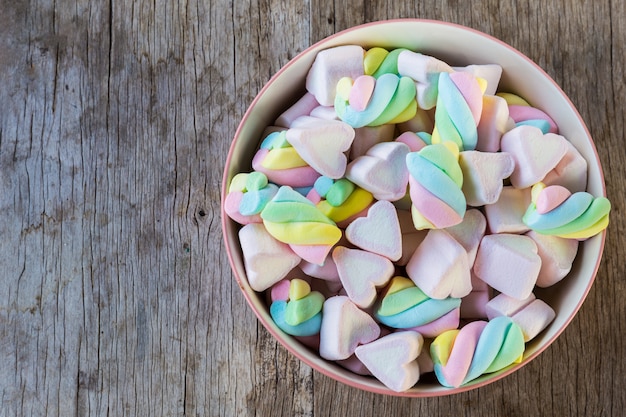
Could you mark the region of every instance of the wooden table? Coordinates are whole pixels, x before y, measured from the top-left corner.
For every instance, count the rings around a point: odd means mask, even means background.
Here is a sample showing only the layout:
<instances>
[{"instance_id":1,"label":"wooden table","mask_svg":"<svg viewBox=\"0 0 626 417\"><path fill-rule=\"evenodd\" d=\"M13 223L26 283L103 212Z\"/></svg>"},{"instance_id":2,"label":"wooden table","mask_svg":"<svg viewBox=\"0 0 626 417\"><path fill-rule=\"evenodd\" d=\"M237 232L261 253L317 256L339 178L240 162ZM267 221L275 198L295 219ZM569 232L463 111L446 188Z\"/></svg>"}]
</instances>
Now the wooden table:
<instances>
[{"instance_id":1,"label":"wooden table","mask_svg":"<svg viewBox=\"0 0 626 417\"><path fill-rule=\"evenodd\" d=\"M0 416L53 416L240 416L396 416L407 415L600 416L623 415L626 404L626 342L624 213L626 165L624 146L626 82L626 2L613 0L495 1L359 1L343 4L333 1L174 1L0 0ZM570 326L550 348L514 375L480 389L450 397L427 399L385 397L352 389L311 370L278 345L256 319L234 281L223 246L220 218L220 190L223 167L233 133L251 100L274 72L307 46L334 32L365 22L400 17L439 19L463 24L498 37L528 55L557 81L579 109L595 140L606 177L607 192L614 205L604 258L589 296Z\"/></svg>"}]
</instances>

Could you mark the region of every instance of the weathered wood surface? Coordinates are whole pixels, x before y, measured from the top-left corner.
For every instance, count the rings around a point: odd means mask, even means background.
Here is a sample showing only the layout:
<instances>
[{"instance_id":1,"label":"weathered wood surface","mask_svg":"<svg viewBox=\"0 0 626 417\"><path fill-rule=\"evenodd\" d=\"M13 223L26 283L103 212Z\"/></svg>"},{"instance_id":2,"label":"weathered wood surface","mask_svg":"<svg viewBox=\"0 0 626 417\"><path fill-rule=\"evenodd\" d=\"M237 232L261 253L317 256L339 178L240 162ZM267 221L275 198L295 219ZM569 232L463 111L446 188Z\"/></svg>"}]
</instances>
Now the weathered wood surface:
<instances>
[{"instance_id":1,"label":"weathered wood surface","mask_svg":"<svg viewBox=\"0 0 626 417\"><path fill-rule=\"evenodd\" d=\"M411 415L601 416L622 415L626 406L626 328L624 264L626 243L624 213L626 165L624 138L626 43L626 2L605 0L501 1L357 1L344 4L333 1L174 1L0 0L0 415L221 416L344 416ZM614 206L604 259L595 284L581 310L566 331L547 351L514 375L478 390L445 398L411 400L370 394L343 386L303 365L276 343L255 318L233 280L221 239L219 196L222 171L230 140L245 109L272 73L313 42L352 25L400 16L448 20L487 32L516 47L538 63L564 88L580 111L596 141L606 177L607 191Z\"/></svg>"}]
</instances>

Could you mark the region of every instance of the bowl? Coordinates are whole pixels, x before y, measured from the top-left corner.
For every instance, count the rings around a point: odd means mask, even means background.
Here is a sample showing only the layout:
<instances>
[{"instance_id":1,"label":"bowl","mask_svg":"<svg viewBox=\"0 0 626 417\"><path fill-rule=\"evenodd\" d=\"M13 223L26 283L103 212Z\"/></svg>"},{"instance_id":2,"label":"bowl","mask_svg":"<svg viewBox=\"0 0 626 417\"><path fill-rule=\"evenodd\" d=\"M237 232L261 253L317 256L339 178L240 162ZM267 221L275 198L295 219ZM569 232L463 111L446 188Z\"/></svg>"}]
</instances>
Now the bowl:
<instances>
[{"instance_id":1,"label":"bowl","mask_svg":"<svg viewBox=\"0 0 626 417\"><path fill-rule=\"evenodd\" d=\"M392 391L373 377L358 375L332 362L324 360L319 355L279 329L272 320L264 295L254 291L247 281L238 234L239 226L224 214L224 201L230 181L238 172L251 172L251 160L260 143L265 127L272 124L279 115L305 93L305 77L319 51L339 45L355 44L367 48L378 46L390 49L403 47L436 57L454 66L474 64L499 64L504 69L498 89L517 94L552 117L559 127L560 132L575 146L588 163L588 191L595 196L606 195L602 169L594 143L580 115L561 88L536 64L514 48L491 36L469 28L445 22L416 19L401 19L369 23L345 30L320 41L300 53L276 73L262 89L248 108L234 136L225 165L222 188L222 225L225 245L234 276L247 302L265 328L290 352L315 370L347 385L375 393L413 397L427 397L453 394L481 387L517 371L546 349L566 328L580 308L593 283L601 260L606 232L601 233L581 243L570 274L557 284L545 289L536 288L535 293L555 310L557 316L546 329L528 343L521 362L494 373L482 376L458 388L447 388L438 384L434 378L418 382L413 388L403 392Z\"/></svg>"}]
</instances>

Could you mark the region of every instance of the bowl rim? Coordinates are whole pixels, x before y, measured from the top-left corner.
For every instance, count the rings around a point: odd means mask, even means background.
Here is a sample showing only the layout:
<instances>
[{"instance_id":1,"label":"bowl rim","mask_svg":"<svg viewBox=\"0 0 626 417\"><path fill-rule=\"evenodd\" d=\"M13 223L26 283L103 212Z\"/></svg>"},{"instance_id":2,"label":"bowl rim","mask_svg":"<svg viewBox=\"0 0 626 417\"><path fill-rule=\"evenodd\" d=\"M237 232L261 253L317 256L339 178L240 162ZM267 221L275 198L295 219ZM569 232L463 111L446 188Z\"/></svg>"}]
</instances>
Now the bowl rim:
<instances>
[{"instance_id":1,"label":"bowl rim","mask_svg":"<svg viewBox=\"0 0 626 417\"><path fill-rule=\"evenodd\" d=\"M577 314L588 295L595 280L602 260L607 230L603 231L591 239L600 239L597 260L591 271L591 275L587 285L571 313L553 336L548 339L537 349L529 355L520 363L511 365L504 369L493 374L484 375L469 383L456 388L437 387L434 391L412 388L407 391L399 392L393 391L377 381L372 384L362 383L343 375L347 372L357 376L331 361L327 361L312 352L319 360L304 353L309 350L294 338L281 331L270 319L269 323L256 307L250 291L254 292L238 273L233 252L228 243L228 224L233 221L226 215L224 205L229 184L229 168L232 163L235 146L254 108L276 80L300 59L316 50L320 50L337 38L342 37L349 33L374 26L393 25L397 23L444 26L468 32L496 43L509 50L532 66L553 85L568 105L569 109L579 121L591 148L600 178L601 195L606 196L606 188L602 166L594 141L582 117L569 97L547 72L531 59L514 47L495 37L479 30L452 22L431 19L413 18L399 18L395 19L379 20L350 27L323 38L304 49L282 66L264 85L248 106L233 136L224 166L221 188L221 215L222 235L232 273L246 301L263 327L289 352L313 369L333 379L349 386L373 393L403 397L434 397L452 395L476 389L500 380L523 367L547 349L565 330Z\"/></svg>"}]
</instances>

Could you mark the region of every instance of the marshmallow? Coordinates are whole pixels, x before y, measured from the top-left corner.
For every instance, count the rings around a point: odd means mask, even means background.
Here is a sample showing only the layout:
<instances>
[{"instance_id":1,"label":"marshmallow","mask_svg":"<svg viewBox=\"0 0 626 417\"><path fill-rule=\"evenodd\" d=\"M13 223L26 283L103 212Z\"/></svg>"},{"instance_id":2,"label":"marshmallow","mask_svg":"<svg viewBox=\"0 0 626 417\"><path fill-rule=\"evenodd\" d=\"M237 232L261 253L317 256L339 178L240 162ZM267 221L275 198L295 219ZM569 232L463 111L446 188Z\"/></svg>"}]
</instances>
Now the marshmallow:
<instances>
[{"instance_id":1,"label":"marshmallow","mask_svg":"<svg viewBox=\"0 0 626 417\"><path fill-rule=\"evenodd\" d=\"M541 265L541 259L537 253L537 246L532 239L526 236L509 234L496 234L494 235L487 235L483 238L479 247L473 269L476 276L484 281L495 289L514 298L523 299L529 296L535 286Z\"/></svg>"},{"instance_id":2,"label":"marshmallow","mask_svg":"<svg viewBox=\"0 0 626 417\"><path fill-rule=\"evenodd\" d=\"M490 233L526 233L530 228L524 223L522 219L531 201L531 188L519 189L509 186L504 186L500 194L499 198L495 203L483 206Z\"/></svg>"},{"instance_id":3,"label":"marshmallow","mask_svg":"<svg viewBox=\"0 0 626 417\"><path fill-rule=\"evenodd\" d=\"M311 336L316 335L320 331L322 320L322 309L324 301L324 296L320 293L316 291L312 291L308 283L300 279L292 279L290 284L288 300L278 299L274 300L270 307L270 315L278 327L286 333L295 336Z\"/></svg>"},{"instance_id":4,"label":"marshmallow","mask_svg":"<svg viewBox=\"0 0 626 417\"><path fill-rule=\"evenodd\" d=\"M573 193L586 190L587 182L587 162L573 145L567 140L567 150L565 155L552 171L546 175L542 182L547 185L560 185L568 189Z\"/></svg>"},{"instance_id":5,"label":"marshmallow","mask_svg":"<svg viewBox=\"0 0 626 417\"><path fill-rule=\"evenodd\" d=\"M456 241L460 243L467 252L469 265L473 265L480 242L485 234L486 228L486 220L484 215L477 209L471 209L466 212L462 222L457 225L445 229Z\"/></svg>"},{"instance_id":6,"label":"marshmallow","mask_svg":"<svg viewBox=\"0 0 626 417\"><path fill-rule=\"evenodd\" d=\"M301 116L305 116L309 115L311 111L320 105L313 94L307 92L295 103L278 117L274 125L289 128L294 120Z\"/></svg>"},{"instance_id":7,"label":"marshmallow","mask_svg":"<svg viewBox=\"0 0 626 417\"><path fill-rule=\"evenodd\" d=\"M409 175L405 163L406 156L409 152L408 146L403 143L395 142L384 142L372 146L364 155L357 158L348 164L345 175L348 179L362 188L372 193L376 199L381 200L395 201L404 197L406 193Z\"/></svg>"},{"instance_id":8,"label":"marshmallow","mask_svg":"<svg viewBox=\"0 0 626 417\"><path fill-rule=\"evenodd\" d=\"M318 119L308 116L301 116L292 123L293 127L286 131L286 139L296 150L303 160L322 175L335 179L340 179L344 174L348 159L344 153L349 150L355 135L352 127L340 121Z\"/></svg>"},{"instance_id":9,"label":"marshmallow","mask_svg":"<svg viewBox=\"0 0 626 417\"><path fill-rule=\"evenodd\" d=\"M503 152L492 153L488 152L470 151L465 151L460 153L459 158L459 164L463 173L463 183L462 190L466 198L468 206L479 206L495 203L498 199L503 187L503 180L509 177L515 168L514 161L510 154Z\"/></svg>"},{"instance_id":10,"label":"marshmallow","mask_svg":"<svg viewBox=\"0 0 626 417\"><path fill-rule=\"evenodd\" d=\"M413 386L419 380L420 372L417 358L421 351L423 344L423 336L413 331L404 331L390 334L367 344L359 346L355 349L355 354L368 370L386 386L394 391L399 392L405 391Z\"/></svg>"},{"instance_id":11,"label":"marshmallow","mask_svg":"<svg viewBox=\"0 0 626 417\"><path fill-rule=\"evenodd\" d=\"M398 261L402 255L402 236L400 226L396 209L392 203L383 200L375 203L370 207L366 216L355 219L346 229L345 234L348 241L362 249L387 257L392 261Z\"/></svg>"},{"instance_id":12,"label":"marshmallow","mask_svg":"<svg viewBox=\"0 0 626 417\"><path fill-rule=\"evenodd\" d=\"M541 259L541 266L536 285L543 288L553 285L563 279L570 271L578 249L578 241L574 239L566 239L555 236L544 235L530 230L526 235L534 240L538 249L538 254Z\"/></svg>"},{"instance_id":13,"label":"marshmallow","mask_svg":"<svg viewBox=\"0 0 626 417\"><path fill-rule=\"evenodd\" d=\"M250 286L256 291L264 291L281 280L294 268L300 263L301 258L297 255L285 244L280 242L271 236L262 224L258 223L251 223L241 228L239 232L239 239L241 243L246 273Z\"/></svg>"},{"instance_id":14,"label":"marshmallow","mask_svg":"<svg viewBox=\"0 0 626 417\"><path fill-rule=\"evenodd\" d=\"M471 290L471 284L470 267L467 253L464 247L455 240L450 234L443 230L432 229L414 253L406 266L406 272L416 285L431 298L442 299L450 296L457 298L467 295Z\"/></svg>"},{"instance_id":15,"label":"marshmallow","mask_svg":"<svg viewBox=\"0 0 626 417\"><path fill-rule=\"evenodd\" d=\"M363 61L363 57L364 51L362 47L355 45L346 45L323 50L317 53L315 60L310 69L307 75L306 82L306 87L307 91L314 95L317 101L324 106L329 106L333 105L335 98L336 87L339 80L344 77L348 77L355 78L364 74Z\"/></svg>"},{"instance_id":16,"label":"marshmallow","mask_svg":"<svg viewBox=\"0 0 626 417\"><path fill-rule=\"evenodd\" d=\"M321 357L330 360L341 360L349 358L355 351L358 345L368 343L378 338L380 334L380 328L369 314L361 310L346 296L335 296L328 299L324 302L320 332L320 341L319 352Z\"/></svg>"},{"instance_id":17,"label":"marshmallow","mask_svg":"<svg viewBox=\"0 0 626 417\"><path fill-rule=\"evenodd\" d=\"M522 300L517 300L504 294L500 294L492 299L487 305L487 311L490 319L501 316L506 316L511 318L521 329L523 333L525 343L531 340L535 337L551 323L556 315L555 311L547 304L543 301L537 298L532 294L528 297Z\"/></svg>"},{"instance_id":18,"label":"marshmallow","mask_svg":"<svg viewBox=\"0 0 626 417\"><path fill-rule=\"evenodd\" d=\"M373 146L378 143L392 141L394 137L395 126L391 124L386 124L372 127L367 126L354 129L355 133L355 137L350 150L349 159L353 160L363 155Z\"/></svg>"},{"instance_id":19,"label":"marshmallow","mask_svg":"<svg viewBox=\"0 0 626 417\"><path fill-rule=\"evenodd\" d=\"M417 248L425 238L429 230L419 230L415 229L410 211L404 210L397 210L397 214L402 236L402 257L395 263L400 266L405 266Z\"/></svg>"},{"instance_id":20,"label":"marshmallow","mask_svg":"<svg viewBox=\"0 0 626 417\"><path fill-rule=\"evenodd\" d=\"M500 97L492 95L485 95L483 98L483 107L480 120L477 127L478 139L476 150L484 152L496 152L500 150L500 143L502 135L514 127L514 122L509 116L508 106L505 100Z\"/></svg>"},{"instance_id":21,"label":"marshmallow","mask_svg":"<svg viewBox=\"0 0 626 417\"><path fill-rule=\"evenodd\" d=\"M511 184L517 188L526 188L542 180L549 172L555 168L567 152L567 140L562 136L552 133L543 134L541 130L532 126L519 126L505 133L501 140L501 151L510 153L515 162L515 168L511 176Z\"/></svg>"},{"instance_id":22,"label":"marshmallow","mask_svg":"<svg viewBox=\"0 0 626 417\"><path fill-rule=\"evenodd\" d=\"M392 276L394 272L394 267L391 261L385 257L377 254L357 249L352 249L340 246L338 246L332 251L332 256L337 268L340 279L349 298L357 305L362 308L368 308L373 304L377 293L376 288L384 286Z\"/></svg>"}]
</instances>

